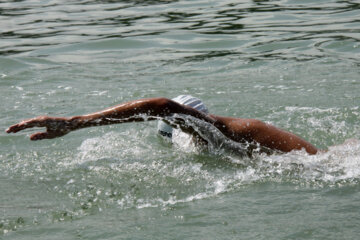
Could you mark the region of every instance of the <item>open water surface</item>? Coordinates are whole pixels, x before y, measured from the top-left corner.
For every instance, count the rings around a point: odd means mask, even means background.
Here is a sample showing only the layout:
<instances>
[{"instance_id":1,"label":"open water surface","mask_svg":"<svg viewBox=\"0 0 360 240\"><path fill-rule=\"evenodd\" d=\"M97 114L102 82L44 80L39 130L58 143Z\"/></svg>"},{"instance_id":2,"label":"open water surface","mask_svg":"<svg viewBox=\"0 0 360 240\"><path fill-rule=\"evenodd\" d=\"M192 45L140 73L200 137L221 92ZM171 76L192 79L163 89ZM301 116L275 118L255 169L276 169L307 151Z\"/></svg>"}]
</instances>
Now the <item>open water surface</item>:
<instances>
[{"instance_id":1,"label":"open water surface","mask_svg":"<svg viewBox=\"0 0 360 240\"><path fill-rule=\"evenodd\" d=\"M360 1L350 0L215 1L211 0L177 1L79 1L29 1L0 1L0 168L0 239L358 239L360 235L360 43ZM7 127L21 120L39 115L68 116L89 113L126 101L141 98L162 96L171 98L180 94L190 94L201 98L213 114L260 119L298 134L328 152L311 157L299 151L281 155L260 155L249 159L226 153L220 148L202 152L185 144L171 144L157 135L155 122L117 125L79 130L58 139L32 142L28 139L33 130L8 135L4 132Z\"/></svg>"}]
</instances>

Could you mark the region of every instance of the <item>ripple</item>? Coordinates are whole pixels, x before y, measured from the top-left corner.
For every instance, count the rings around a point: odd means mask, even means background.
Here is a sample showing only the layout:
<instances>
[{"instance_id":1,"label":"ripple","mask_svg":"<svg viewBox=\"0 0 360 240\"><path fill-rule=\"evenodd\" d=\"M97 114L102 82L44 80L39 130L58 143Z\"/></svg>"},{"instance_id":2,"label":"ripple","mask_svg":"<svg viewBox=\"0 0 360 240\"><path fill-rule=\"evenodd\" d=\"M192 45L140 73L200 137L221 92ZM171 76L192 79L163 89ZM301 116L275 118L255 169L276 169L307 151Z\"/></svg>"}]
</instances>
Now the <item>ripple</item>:
<instances>
[{"instance_id":1,"label":"ripple","mask_svg":"<svg viewBox=\"0 0 360 240\"><path fill-rule=\"evenodd\" d=\"M358 3L351 1L300 4L291 2L281 2L275 3L263 2L223 3L212 1L199 1L193 4L181 1L128 1L115 3L111 1L100 4L96 1L74 2L67 4L56 1L49 3L31 3L13 4L1 3L2 13L0 17L2 29L0 36L3 40L0 46L0 55L12 55L22 53L32 54L34 50L39 49L46 51L57 45L69 45L103 39L125 39L148 40L148 36L157 36L158 43L162 43L163 48L169 47L165 44L169 39L170 34L180 31L192 37L192 40L181 40L181 36L177 36L173 46L184 51L188 49L205 50L216 48L220 50L231 49L249 59L293 59L301 61L331 56L337 58L336 53L349 52L340 57L354 59L352 52L359 48L356 44L358 34L360 30L357 23ZM88 47L96 49L98 44L89 43ZM157 46L155 42L151 42L147 45ZM196 36L204 36L199 41Z\"/></svg>"}]
</instances>

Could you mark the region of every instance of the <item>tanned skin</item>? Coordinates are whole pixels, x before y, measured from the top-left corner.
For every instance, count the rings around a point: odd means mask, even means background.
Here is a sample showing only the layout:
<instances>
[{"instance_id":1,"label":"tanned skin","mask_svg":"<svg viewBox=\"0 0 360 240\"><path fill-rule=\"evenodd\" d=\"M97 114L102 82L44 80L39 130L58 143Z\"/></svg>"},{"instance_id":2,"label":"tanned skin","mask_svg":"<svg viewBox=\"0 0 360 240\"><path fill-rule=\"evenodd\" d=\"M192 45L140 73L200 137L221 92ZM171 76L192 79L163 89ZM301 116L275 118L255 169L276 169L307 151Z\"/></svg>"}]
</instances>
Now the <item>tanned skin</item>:
<instances>
[{"instance_id":1,"label":"tanned skin","mask_svg":"<svg viewBox=\"0 0 360 240\"><path fill-rule=\"evenodd\" d=\"M209 114L204 113L166 98L150 98L146 99L136 100L125 103L94 113L80 116L68 117L57 117L41 116L26 120L11 126L5 131L8 133L15 133L24 129L36 127L45 127L47 131L34 133L30 137L31 140L35 140L50 139L63 136L68 133L75 130L88 127L114 124L119 123L148 121L171 116L174 114L180 114L194 117L211 124L221 132L228 138L236 142L242 143L246 142L258 144L262 147L279 152L289 152L295 150L305 149L308 154L316 154L319 150L314 146L300 137L271 125L255 119L250 119L226 117ZM180 122L180 129L191 134L197 135L193 128L185 124L185 122Z\"/></svg>"}]
</instances>

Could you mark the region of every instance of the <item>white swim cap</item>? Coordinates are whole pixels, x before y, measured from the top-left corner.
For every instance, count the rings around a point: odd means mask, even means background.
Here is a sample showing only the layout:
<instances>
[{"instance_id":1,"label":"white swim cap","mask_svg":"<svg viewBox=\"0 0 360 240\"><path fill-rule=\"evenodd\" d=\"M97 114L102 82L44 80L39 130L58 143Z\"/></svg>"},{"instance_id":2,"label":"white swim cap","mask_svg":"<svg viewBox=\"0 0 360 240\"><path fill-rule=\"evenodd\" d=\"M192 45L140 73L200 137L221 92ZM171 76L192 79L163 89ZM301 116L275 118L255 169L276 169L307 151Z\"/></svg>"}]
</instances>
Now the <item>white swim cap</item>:
<instances>
[{"instance_id":1,"label":"white swim cap","mask_svg":"<svg viewBox=\"0 0 360 240\"><path fill-rule=\"evenodd\" d=\"M208 113L208 109L207 108L201 100L195 97L188 95L180 95L176 97L171 100L184 105L189 106L199 111L201 111L205 113ZM162 135L171 138L173 129L170 125L167 124L163 121L159 121L158 124L158 132Z\"/></svg>"}]
</instances>

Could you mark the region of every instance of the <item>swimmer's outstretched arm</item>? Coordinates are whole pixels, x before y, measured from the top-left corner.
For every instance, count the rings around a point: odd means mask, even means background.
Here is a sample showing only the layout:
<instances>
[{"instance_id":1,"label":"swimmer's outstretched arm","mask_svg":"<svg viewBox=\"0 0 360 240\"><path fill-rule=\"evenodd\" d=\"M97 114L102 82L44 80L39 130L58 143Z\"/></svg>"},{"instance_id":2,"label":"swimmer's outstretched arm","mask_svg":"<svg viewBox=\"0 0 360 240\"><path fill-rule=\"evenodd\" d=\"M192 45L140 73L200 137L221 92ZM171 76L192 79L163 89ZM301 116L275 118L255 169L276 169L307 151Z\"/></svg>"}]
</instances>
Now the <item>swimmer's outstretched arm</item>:
<instances>
[{"instance_id":1,"label":"swimmer's outstretched arm","mask_svg":"<svg viewBox=\"0 0 360 240\"><path fill-rule=\"evenodd\" d=\"M41 116L26 120L11 126L5 131L8 133L15 133L24 129L36 127L45 127L46 131L32 134L29 139L33 140L50 139L63 136L68 133L75 130L88 127L106 125L119 123L134 122L153 120L166 117L176 113L181 114L189 115L210 123L213 124L217 121L209 116L190 107L185 106L166 98L151 98L127 102L101 111L81 116L67 117L59 117Z\"/></svg>"},{"instance_id":2,"label":"swimmer's outstretched arm","mask_svg":"<svg viewBox=\"0 0 360 240\"><path fill-rule=\"evenodd\" d=\"M127 102L95 113L80 116L68 117L57 117L41 116L23 121L10 127L5 131L8 133L15 133L27 128L40 127L45 127L46 131L32 134L29 139L33 140L50 139L62 136L72 131L79 129L88 127L130 122L136 122L152 120L163 118L176 114L181 114L191 116L214 125L218 129L227 137L236 142L246 142L255 143L266 148L283 152L289 152L293 150L305 149L310 154L316 154L319 150L308 142L300 137L271 125L255 119L249 119L225 117L208 114L199 111L166 98L150 98ZM178 124L183 131L196 135L196 133L191 127L180 121Z\"/></svg>"}]
</instances>

